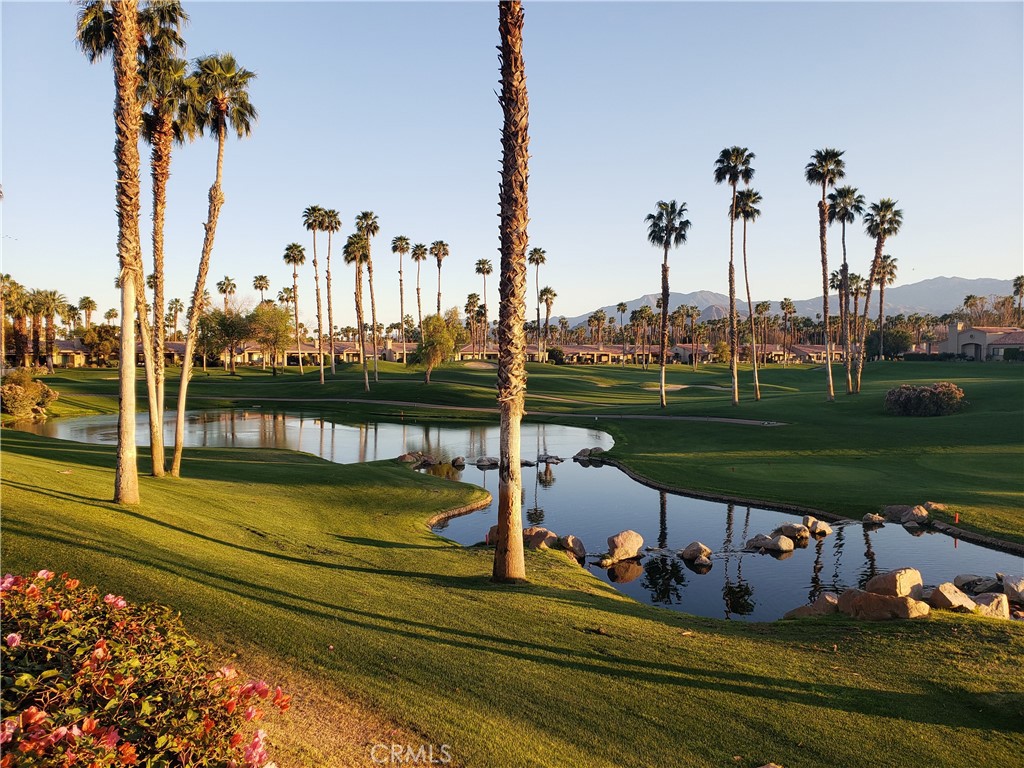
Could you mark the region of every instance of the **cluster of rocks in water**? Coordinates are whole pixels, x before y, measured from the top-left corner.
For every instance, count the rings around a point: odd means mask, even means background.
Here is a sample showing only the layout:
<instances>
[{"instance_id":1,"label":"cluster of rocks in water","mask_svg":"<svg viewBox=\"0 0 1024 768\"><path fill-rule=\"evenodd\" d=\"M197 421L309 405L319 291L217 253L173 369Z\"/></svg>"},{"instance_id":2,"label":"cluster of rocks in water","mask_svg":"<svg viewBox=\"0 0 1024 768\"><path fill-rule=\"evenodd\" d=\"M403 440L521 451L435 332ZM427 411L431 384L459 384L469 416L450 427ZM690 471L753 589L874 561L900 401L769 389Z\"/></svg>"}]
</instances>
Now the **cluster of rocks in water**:
<instances>
[{"instance_id":1,"label":"cluster of rocks in water","mask_svg":"<svg viewBox=\"0 0 1024 768\"><path fill-rule=\"evenodd\" d=\"M413 469L417 470L448 463L455 469L462 470L470 463L480 469L498 469L500 460L496 457L482 456L472 460L468 460L462 456L457 456L448 461L443 461L431 455L417 451L404 454L397 457L398 461L411 464ZM533 467L540 463L560 463L564 460L555 456L541 455L536 462L526 459L521 459L520 466Z\"/></svg>"},{"instance_id":2,"label":"cluster of rocks in water","mask_svg":"<svg viewBox=\"0 0 1024 768\"><path fill-rule=\"evenodd\" d=\"M932 525L931 512L946 511L946 506L940 503L928 501L921 505L888 505L882 509L881 514L871 513L865 515L862 522L865 526L880 527L888 522L901 524L909 532L916 535L923 533L924 529Z\"/></svg>"},{"instance_id":3,"label":"cluster of rocks in water","mask_svg":"<svg viewBox=\"0 0 1024 768\"><path fill-rule=\"evenodd\" d=\"M823 592L813 603L796 608L784 614L783 619L815 617L839 613L858 619L870 621L925 618L934 609L976 614L1003 619L1024 619L1024 576L1011 576L998 574L993 578L967 574L958 575L953 582L945 582L933 588L925 588L918 569L903 568L874 576L864 585L864 589L850 588L838 595Z\"/></svg>"},{"instance_id":4,"label":"cluster of rocks in water","mask_svg":"<svg viewBox=\"0 0 1024 768\"><path fill-rule=\"evenodd\" d=\"M810 516L804 516L801 523L787 523L778 527L770 534L757 534L745 543L744 550L770 554L779 559L784 559L791 556L795 548L803 548L807 546L811 538L817 539L825 537L833 533L831 526L827 523Z\"/></svg>"},{"instance_id":5,"label":"cluster of rocks in water","mask_svg":"<svg viewBox=\"0 0 1024 768\"><path fill-rule=\"evenodd\" d=\"M561 549L577 562L582 563L587 553L583 542L577 537L571 534L560 537L549 529L537 526L531 526L522 530L524 544L527 548L536 550L547 549ZM485 545L494 546L497 541L499 525L495 524L489 529L485 538Z\"/></svg>"}]
</instances>

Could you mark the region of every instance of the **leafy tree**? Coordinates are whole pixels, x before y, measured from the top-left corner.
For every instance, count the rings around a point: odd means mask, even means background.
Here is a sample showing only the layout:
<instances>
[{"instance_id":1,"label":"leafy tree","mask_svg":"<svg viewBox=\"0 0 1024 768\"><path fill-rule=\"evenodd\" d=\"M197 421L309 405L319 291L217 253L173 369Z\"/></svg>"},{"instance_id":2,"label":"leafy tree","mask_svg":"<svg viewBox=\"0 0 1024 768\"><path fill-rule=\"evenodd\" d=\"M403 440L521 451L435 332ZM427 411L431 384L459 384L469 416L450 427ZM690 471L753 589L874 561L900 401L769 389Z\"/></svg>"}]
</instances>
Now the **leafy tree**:
<instances>
[{"instance_id":1,"label":"leafy tree","mask_svg":"<svg viewBox=\"0 0 1024 768\"><path fill-rule=\"evenodd\" d=\"M448 324L442 316L435 314L424 317L423 332L423 338L418 345L417 358L425 367L425 384L430 385L430 377L433 369L442 363L453 358L456 347L456 338Z\"/></svg>"},{"instance_id":2,"label":"leafy tree","mask_svg":"<svg viewBox=\"0 0 1024 768\"><path fill-rule=\"evenodd\" d=\"M645 220L648 224L648 240L654 245L663 248L661 312L660 403L662 408L667 407L665 380L666 366L668 354L669 273L668 256L670 247L677 247L686 242L687 232L691 223L686 217L686 203L679 204L673 200L668 202L659 201L655 212L647 215Z\"/></svg>"},{"instance_id":3,"label":"leafy tree","mask_svg":"<svg viewBox=\"0 0 1024 768\"><path fill-rule=\"evenodd\" d=\"M913 336L909 331L898 328L886 331L884 339L884 354L891 359L895 359L909 351L913 345ZM881 358L883 353L880 328L867 335L866 344L867 355L872 358Z\"/></svg>"}]
</instances>

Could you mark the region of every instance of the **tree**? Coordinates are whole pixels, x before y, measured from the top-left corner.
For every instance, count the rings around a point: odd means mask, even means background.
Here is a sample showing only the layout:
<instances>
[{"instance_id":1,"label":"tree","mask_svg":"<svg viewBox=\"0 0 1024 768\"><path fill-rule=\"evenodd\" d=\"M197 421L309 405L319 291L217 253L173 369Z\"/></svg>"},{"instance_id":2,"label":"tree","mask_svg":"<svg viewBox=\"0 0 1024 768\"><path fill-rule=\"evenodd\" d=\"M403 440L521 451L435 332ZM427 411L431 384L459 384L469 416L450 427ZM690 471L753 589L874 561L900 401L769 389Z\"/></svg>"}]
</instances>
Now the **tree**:
<instances>
[{"instance_id":1,"label":"tree","mask_svg":"<svg viewBox=\"0 0 1024 768\"><path fill-rule=\"evenodd\" d=\"M322 306L317 251L317 241L316 236L318 231L323 228L325 211L322 207L315 205L310 205L303 212L303 223L306 230L312 232L313 255L312 261L314 272L317 324L317 338L318 360L321 386L325 383L324 378L325 373L323 355L324 350L323 337Z\"/></svg>"},{"instance_id":2,"label":"tree","mask_svg":"<svg viewBox=\"0 0 1024 768\"><path fill-rule=\"evenodd\" d=\"M421 263L426 260L428 253L426 245L421 243L416 243L411 250L411 257L417 264L416 288L418 317L418 326L422 338L422 311L421 298L420 273Z\"/></svg>"},{"instance_id":3,"label":"tree","mask_svg":"<svg viewBox=\"0 0 1024 768\"><path fill-rule=\"evenodd\" d=\"M523 11L520 0L501 0L499 4L499 21L501 88L499 100L503 113L502 144L502 168L500 190L500 271L498 396L501 418L500 429L498 531L492 577L497 583L521 580L526 577L522 532L522 488L520 430L526 385L525 358L525 312L527 228L528 224L529 108L522 48Z\"/></svg>"},{"instance_id":4,"label":"tree","mask_svg":"<svg viewBox=\"0 0 1024 768\"><path fill-rule=\"evenodd\" d=\"M441 269L443 260L449 255L449 245L443 241L438 240L433 242L430 247L430 255L435 258L438 270L437 308L437 314L441 314Z\"/></svg>"},{"instance_id":5,"label":"tree","mask_svg":"<svg viewBox=\"0 0 1024 768\"><path fill-rule=\"evenodd\" d=\"M367 363L365 356L365 338L364 319L362 301L362 266L366 258L367 247L366 238L362 233L357 231L349 236L344 247L343 252L345 262L355 266L355 290L354 294L357 323L357 341L360 361L362 365L364 380L364 391L370 392Z\"/></svg>"},{"instance_id":6,"label":"tree","mask_svg":"<svg viewBox=\"0 0 1024 768\"><path fill-rule=\"evenodd\" d=\"M748 308L748 317L751 334L751 359L754 379L755 401L760 401L760 393L758 373L757 338L754 307L752 301L750 288L747 255L747 223L755 220L760 214L758 206L762 200L760 193L748 188L739 192L733 209L734 215L743 220L742 247L744 276Z\"/></svg>"},{"instance_id":7,"label":"tree","mask_svg":"<svg viewBox=\"0 0 1024 768\"><path fill-rule=\"evenodd\" d=\"M793 343L792 339L787 340L788 333L791 328L791 321L796 311L794 301L787 297L780 302L780 310L782 313L784 322L783 343L784 364L788 362L789 352L789 344Z\"/></svg>"},{"instance_id":8,"label":"tree","mask_svg":"<svg viewBox=\"0 0 1024 768\"><path fill-rule=\"evenodd\" d=\"M467 301L464 308L466 316L466 323L470 331L471 341L473 352L475 355L478 335L476 331L478 323L477 315L480 304L480 296L476 293L470 293L467 297Z\"/></svg>"},{"instance_id":9,"label":"tree","mask_svg":"<svg viewBox=\"0 0 1024 768\"><path fill-rule=\"evenodd\" d=\"M84 313L85 321L86 330L92 326L92 313L98 308L96 303L90 296L84 296L79 299L78 308Z\"/></svg>"},{"instance_id":10,"label":"tree","mask_svg":"<svg viewBox=\"0 0 1024 768\"><path fill-rule=\"evenodd\" d=\"M876 277L879 288L879 309L878 332L878 356L880 360L884 359L884 293L886 285L892 285L896 280L898 268L896 258L888 254L884 254L881 259Z\"/></svg>"},{"instance_id":11,"label":"tree","mask_svg":"<svg viewBox=\"0 0 1024 768\"><path fill-rule=\"evenodd\" d=\"M529 264L535 267L536 318L538 354L540 351L540 301L539 270L540 266L546 263L546 252L543 248L535 247L529 250L527 259Z\"/></svg>"},{"instance_id":12,"label":"tree","mask_svg":"<svg viewBox=\"0 0 1024 768\"><path fill-rule=\"evenodd\" d=\"M886 350L890 358L896 358L910 350L913 344L913 338L910 332L904 329L897 328L888 330L885 337ZM881 345L881 327L867 336L866 343L866 351L868 356L881 358L883 353Z\"/></svg>"},{"instance_id":13,"label":"tree","mask_svg":"<svg viewBox=\"0 0 1024 768\"><path fill-rule=\"evenodd\" d=\"M554 301L557 297L557 293L549 286L546 286L540 290L539 297L544 304L546 309L545 313L544 332L544 337L545 349L548 347L549 327L551 312Z\"/></svg>"},{"instance_id":14,"label":"tree","mask_svg":"<svg viewBox=\"0 0 1024 768\"><path fill-rule=\"evenodd\" d=\"M269 290L269 278L265 275L258 275L254 277L252 285L255 290L259 291L260 295L260 303L263 303L265 291Z\"/></svg>"},{"instance_id":15,"label":"tree","mask_svg":"<svg viewBox=\"0 0 1024 768\"><path fill-rule=\"evenodd\" d=\"M210 314L216 334L220 341L220 349L224 349L226 356L226 369L230 370L231 376L236 374L235 358L237 349L241 342L251 334L251 326L248 317L239 312L221 312L217 310Z\"/></svg>"},{"instance_id":16,"label":"tree","mask_svg":"<svg viewBox=\"0 0 1024 768\"><path fill-rule=\"evenodd\" d=\"M104 318L107 322L108 325L110 325L112 321L119 317L119 311L115 308L109 308L104 314Z\"/></svg>"},{"instance_id":17,"label":"tree","mask_svg":"<svg viewBox=\"0 0 1024 768\"><path fill-rule=\"evenodd\" d=\"M424 381L425 385L430 385L430 377L433 369L453 356L456 346L456 339L444 317L435 314L424 318L423 337L418 346L417 355L421 363L425 365L425 376Z\"/></svg>"},{"instance_id":18,"label":"tree","mask_svg":"<svg viewBox=\"0 0 1024 768\"><path fill-rule=\"evenodd\" d=\"M896 207L897 201L887 198L882 198L876 203L872 203L863 218L866 233L875 240L874 255L867 283L865 285L865 297L855 374L855 392L859 394L865 355L865 345L871 288L878 278L885 244L887 239L898 234L903 222L903 212Z\"/></svg>"},{"instance_id":19,"label":"tree","mask_svg":"<svg viewBox=\"0 0 1024 768\"><path fill-rule=\"evenodd\" d=\"M483 346L486 353L488 329L486 280L488 275L492 274L493 270L493 266L490 259L480 259L476 262L475 269L475 273L482 276L483 280L482 306L484 311L483 314Z\"/></svg>"},{"instance_id":20,"label":"tree","mask_svg":"<svg viewBox=\"0 0 1024 768\"><path fill-rule=\"evenodd\" d=\"M811 185L821 185L821 199L818 204L819 214L819 235L822 271L823 297L823 306L822 315L824 320L826 355L827 401L834 401L834 390L832 374L832 353L830 327L827 246L827 224L829 217L829 204L826 191L845 176L845 163L841 157L845 152L831 148L814 151L809 163L805 167L805 179Z\"/></svg>"},{"instance_id":21,"label":"tree","mask_svg":"<svg viewBox=\"0 0 1024 768\"><path fill-rule=\"evenodd\" d=\"M328 236L328 246L326 268L327 304L329 347L331 370L332 377L336 374L335 339L335 328L333 318L332 277L331 273L332 251L332 243L333 235L339 232L342 226L339 212L334 209L325 209L321 226Z\"/></svg>"},{"instance_id":22,"label":"tree","mask_svg":"<svg viewBox=\"0 0 1024 768\"><path fill-rule=\"evenodd\" d=\"M1016 299L1017 303L1017 321L1018 325L1024 324L1024 275L1014 277L1013 284L1013 295Z\"/></svg>"},{"instance_id":23,"label":"tree","mask_svg":"<svg viewBox=\"0 0 1024 768\"><path fill-rule=\"evenodd\" d=\"M378 360L379 354L378 331L378 325L376 317L376 310L371 249L372 238L379 233L379 225L377 216L371 211L363 211L356 218L356 230L362 234L365 240L365 260L371 304L371 320L372 324L371 333L373 356L374 382L378 383Z\"/></svg>"},{"instance_id":24,"label":"tree","mask_svg":"<svg viewBox=\"0 0 1024 768\"><path fill-rule=\"evenodd\" d=\"M661 408L667 407L665 380L668 351L669 275L668 255L670 247L677 247L686 242L690 221L686 218L686 203L679 204L674 200L668 201L659 201L655 212L647 215L645 220L648 224L648 240L654 245L663 249L661 311L660 397Z\"/></svg>"},{"instance_id":25,"label":"tree","mask_svg":"<svg viewBox=\"0 0 1024 768\"><path fill-rule=\"evenodd\" d=\"M229 298L235 294L237 286L234 280L230 276L225 276L223 280L218 281L216 285L218 292L224 296L224 315L230 314L229 303Z\"/></svg>"},{"instance_id":26,"label":"tree","mask_svg":"<svg viewBox=\"0 0 1024 768\"><path fill-rule=\"evenodd\" d=\"M406 354L406 338L404 318L405 317L404 306L403 257L410 252L410 242L407 236L400 235L393 237L391 245L392 252L399 256L399 268L398 272L399 276L400 300L400 316L403 320L399 325L400 340L402 345L403 356Z\"/></svg>"},{"instance_id":27,"label":"tree","mask_svg":"<svg viewBox=\"0 0 1024 768\"><path fill-rule=\"evenodd\" d=\"M715 162L714 177L716 184L727 183L732 187L732 201L729 213L730 229L730 251L728 275L730 296L729 323L730 365L732 380L732 405L739 405L738 364L738 336L735 289L734 248L734 224L736 219L737 185L741 181L748 185L756 172L749 164L757 157L745 147L733 146L722 150Z\"/></svg>"},{"instance_id":28,"label":"tree","mask_svg":"<svg viewBox=\"0 0 1024 768\"><path fill-rule=\"evenodd\" d=\"M855 187L843 186L828 194L828 223L832 224L838 221L841 225L841 238L843 253L843 260L840 272L839 291L840 295L841 337L847 390L847 394L853 394L852 373L852 353L850 319L850 285L845 234L847 224L855 222L857 216L862 215L864 211L865 199Z\"/></svg>"},{"instance_id":29,"label":"tree","mask_svg":"<svg viewBox=\"0 0 1024 768\"><path fill-rule=\"evenodd\" d=\"M854 339L859 338L859 328L858 315L859 301L865 290L865 281L861 275L854 273L849 273L848 278L848 290L852 297L853 301L853 307L851 319L852 326L851 347L851 357L853 357L852 346Z\"/></svg>"},{"instance_id":30,"label":"tree","mask_svg":"<svg viewBox=\"0 0 1024 768\"><path fill-rule=\"evenodd\" d=\"M690 321L691 353L691 361L693 369L696 373L698 361L698 335L696 331L695 324L700 317L701 312L698 306L690 304L687 308L687 315Z\"/></svg>"},{"instance_id":31,"label":"tree","mask_svg":"<svg viewBox=\"0 0 1024 768\"><path fill-rule=\"evenodd\" d=\"M625 366L626 351L627 347L626 342L626 331L624 321L624 315L628 308L627 304L624 302L619 302L616 306L616 311L619 315L619 324L621 332L622 350L620 361L621 366Z\"/></svg>"},{"instance_id":32,"label":"tree","mask_svg":"<svg viewBox=\"0 0 1024 768\"><path fill-rule=\"evenodd\" d=\"M175 441L171 472L172 476L179 476L184 440L184 422L187 399L187 391L197 330L220 211L224 202L222 187L224 153L229 128L241 139L249 135L257 117L257 111L249 100L248 87L256 74L238 66L232 54L208 55L196 60L193 76L195 83L195 97L189 104L190 117L189 121L200 135L208 131L215 136L218 144L215 178L208 194L208 212L199 264L188 316L184 358L181 373L175 429Z\"/></svg>"},{"instance_id":33,"label":"tree","mask_svg":"<svg viewBox=\"0 0 1024 768\"><path fill-rule=\"evenodd\" d=\"M37 311L41 313L45 323L45 346L44 355L48 371L51 375L54 371L53 364L53 352L56 345L56 330L54 326L54 318L61 313L67 302L65 296L54 290L41 290L36 293Z\"/></svg>"},{"instance_id":34,"label":"tree","mask_svg":"<svg viewBox=\"0 0 1024 768\"><path fill-rule=\"evenodd\" d=\"M589 316L588 321L588 325L591 329L591 341L600 346L603 341L603 330L607 321L607 315L604 310L598 309Z\"/></svg>"},{"instance_id":35,"label":"tree","mask_svg":"<svg viewBox=\"0 0 1024 768\"><path fill-rule=\"evenodd\" d=\"M169 301L167 307L172 319L171 328L172 326L172 335L176 335L179 315L184 311L184 306L182 302L179 298L174 298Z\"/></svg>"},{"instance_id":36,"label":"tree","mask_svg":"<svg viewBox=\"0 0 1024 768\"><path fill-rule=\"evenodd\" d=\"M283 289L282 294L289 290L291 294L285 294L286 300L293 304L294 315L295 341L296 345L300 375L304 374L302 362L302 348L299 333L298 306L298 293L297 268L305 263L305 254L304 247L297 243L292 243L285 247L283 258L285 263L293 266L293 287L289 289Z\"/></svg>"}]
</instances>

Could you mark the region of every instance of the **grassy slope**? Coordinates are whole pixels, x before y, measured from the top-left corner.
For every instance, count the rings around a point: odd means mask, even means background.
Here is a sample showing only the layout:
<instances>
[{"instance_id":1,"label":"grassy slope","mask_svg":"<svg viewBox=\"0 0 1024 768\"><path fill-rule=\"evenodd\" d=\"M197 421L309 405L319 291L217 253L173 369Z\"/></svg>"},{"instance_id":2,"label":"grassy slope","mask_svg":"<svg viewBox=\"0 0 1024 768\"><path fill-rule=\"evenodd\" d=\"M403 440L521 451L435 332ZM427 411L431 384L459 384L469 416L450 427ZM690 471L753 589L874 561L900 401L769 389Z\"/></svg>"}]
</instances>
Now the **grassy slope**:
<instances>
[{"instance_id":1,"label":"grassy slope","mask_svg":"<svg viewBox=\"0 0 1024 768\"><path fill-rule=\"evenodd\" d=\"M470 502L483 492L411 473L390 463L346 467L287 452L206 449L190 452L188 480L143 480L141 507L125 510L110 503L112 450L4 432L4 569L18 572L43 566L70 571L135 600L159 600L182 611L187 624L208 640L254 642L283 665L297 667L356 696L437 744L450 743L459 762L475 766L763 765L826 766L1010 765L1024 747L1024 680L1020 675L1024 630L1006 622L947 615L922 622L867 625L838 620L750 625L690 617L637 604L597 581L556 553L529 553L530 586L503 589L489 584L490 551L460 548L430 534L423 522L432 512Z\"/></svg>"}]
</instances>

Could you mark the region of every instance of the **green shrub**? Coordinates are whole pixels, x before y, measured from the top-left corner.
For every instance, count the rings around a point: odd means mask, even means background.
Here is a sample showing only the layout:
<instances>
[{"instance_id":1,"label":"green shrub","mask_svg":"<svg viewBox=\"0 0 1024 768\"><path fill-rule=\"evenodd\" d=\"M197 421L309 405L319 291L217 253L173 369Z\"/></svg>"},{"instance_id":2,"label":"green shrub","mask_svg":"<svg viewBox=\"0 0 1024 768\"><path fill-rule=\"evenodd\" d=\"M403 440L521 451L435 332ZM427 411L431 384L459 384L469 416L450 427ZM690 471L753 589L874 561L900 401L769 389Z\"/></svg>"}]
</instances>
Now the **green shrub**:
<instances>
[{"instance_id":1,"label":"green shrub","mask_svg":"<svg viewBox=\"0 0 1024 768\"><path fill-rule=\"evenodd\" d=\"M964 399L964 392L952 382L939 382L932 385L914 386L905 384L888 391L885 397L884 405L885 411L893 415L910 416L941 416L958 412L968 404Z\"/></svg>"},{"instance_id":2,"label":"green shrub","mask_svg":"<svg viewBox=\"0 0 1024 768\"><path fill-rule=\"evenodd\" d=\"M3 377L0 389L0 410L17 418L27 418L33 416L45 415L45 408L59 397L58 393L39 381L33 380L31 370L19 367Z\"/></svg>"},{"instance_id":3,"label":"green shrub","mask_svg":"<svg viewBox=\"0 0 1024 768\"><path fill-rule=\"evenodd\" d=\"M96 588L80 588L79 581L43 570L26 577L6 575L0 584L0 607L5 635L0 646L3 661L0 736L4 753L1 768L67 765L258 766L268 762L263 730L253 730L253 721L263 718L265 708L287 709L291 698L262 681L242 682L230 666L213 671L205 653L184 630L176 613L157 605L129 605L123 597L109 594L101 598ZM253 734L246 744L243 729Z\"/></svg>"},{"instance_id":4,"label":"green shrub","mask_svg":"<svg viewBox=\"0 0 1024 768\"><path fill-rule=\"evenodd\" d=\"M548 363L549 362L555 365L565 365L565 358L564 349L557 347L551 347L546 350Z\"/></svg>"},{"instance_id":5,"label":"green shrub","mask_svg":"<svg viewBox=\"0 0 1024 768\"><path fill-rule=\"evenodd\" d=\"M1003 353L1003 361L1018 361L1024 358L1024 351L1017 348L1006 348Z\"/></svg>"}]
</instances>

